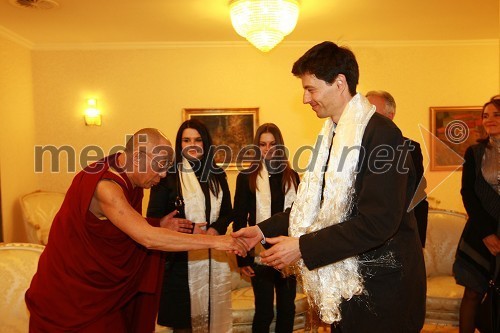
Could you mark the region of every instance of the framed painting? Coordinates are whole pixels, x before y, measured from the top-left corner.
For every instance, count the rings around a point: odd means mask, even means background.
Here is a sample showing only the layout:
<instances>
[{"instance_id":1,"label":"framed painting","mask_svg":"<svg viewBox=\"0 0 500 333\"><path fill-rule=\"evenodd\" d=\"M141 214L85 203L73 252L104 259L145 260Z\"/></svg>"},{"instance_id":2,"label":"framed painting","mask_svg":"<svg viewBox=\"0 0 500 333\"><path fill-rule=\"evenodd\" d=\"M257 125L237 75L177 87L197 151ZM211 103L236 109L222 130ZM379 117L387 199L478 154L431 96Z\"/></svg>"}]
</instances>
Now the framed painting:
<instances>
[{"instance_id":1,"label":"framed painting","mask_svg":"<svg viewBox=\"0 0 500 333\"><path fill-rule=\"evenodd\" d=\"M246 160L245 147L252 145L254 134L258 125L258 108L187 108L183 110L183 121L190 119L196 119L203 123L208 129L213 141L216 150L215 155L215 162L224 169L235 170L240 170L250 165Z\"/></svg>"},{"instance_id":2,"label":"framed painting","mask_svg":"<svg viewBox=\"0 0 500 333\"><path fill-rule=\"evenodd\" d=\"M478 139L485 137L485 132L482 123L481 114L482 108L478 106L470 107L430 107L431 138L430 141L430 171L443 171L460 169L463 163L463 157L467 148L471 145L476 143Z\"/></svg>"}]
</instances>

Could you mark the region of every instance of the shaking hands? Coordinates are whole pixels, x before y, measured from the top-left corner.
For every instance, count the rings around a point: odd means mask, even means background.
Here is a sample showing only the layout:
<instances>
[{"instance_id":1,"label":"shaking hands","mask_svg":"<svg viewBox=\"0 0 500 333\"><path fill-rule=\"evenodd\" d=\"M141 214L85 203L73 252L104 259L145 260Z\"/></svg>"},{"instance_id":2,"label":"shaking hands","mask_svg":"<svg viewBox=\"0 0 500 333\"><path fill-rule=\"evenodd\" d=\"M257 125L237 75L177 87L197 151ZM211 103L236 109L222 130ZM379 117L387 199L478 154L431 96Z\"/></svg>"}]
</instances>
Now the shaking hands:
<instances>
[{"instance_id":1,"label":"shaking hands","mask_svg":"<svg viewBox=\"0 0 500 333\"><path fill-rule=\"evenodd\" d=\"M267 250L260 253L261 259L263 263L278 269L282 269L287 266L296 262L302 257L300 252L299 239L295 237L279 236L280 237L266 238L265 240L267 244L272 244L273 246ZM238 231L231 234L232 237L240 241L240 244L245 247L246 251L248 251L254 247L263 239L263 235L258 226L253 226L238 230Z\"/></svg>"}]
</instances>

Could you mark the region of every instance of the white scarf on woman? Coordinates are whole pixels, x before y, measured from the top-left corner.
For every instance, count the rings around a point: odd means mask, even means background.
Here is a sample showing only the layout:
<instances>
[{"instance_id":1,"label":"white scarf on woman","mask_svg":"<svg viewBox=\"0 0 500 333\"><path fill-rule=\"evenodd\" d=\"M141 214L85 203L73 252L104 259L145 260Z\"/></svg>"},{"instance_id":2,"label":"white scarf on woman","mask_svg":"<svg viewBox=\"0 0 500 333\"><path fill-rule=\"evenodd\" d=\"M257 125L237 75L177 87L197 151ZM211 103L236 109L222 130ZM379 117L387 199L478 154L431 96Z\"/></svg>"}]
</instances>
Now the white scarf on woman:
<instances>
[{"instance_id":1,"label":"white scarf on woman","mask_svg":"<svg viewBox=\"0 0 500 333\"><path fill-rule=\"evenodd\" d=\"M262 163L262 165L258 175L256 179L256 222L257 224L271 217L271 195L269 178L269 174L265 163ZM285 194L284 206L284 210L291 207L296 198L296 190L292 183L289 188ZM255 263L260 264L260 257L256 252ZM262 250L260 243L256 245L260 247L255 250L260 253L259 249Z\"/></svg>"},{"instance_id":2,"label":"white scarf on woman","mask_svg":"<svg viewBox=\"0 0 500 333\"><path fill-rule=\"evenodd\" d=\"M188 274L191 308L192 333L221 332L232 332L231 291L231 276L226 251L211 250L200 250L188 251ZM197 223L206 222L206 213L205 196L197 178L188 161L184 157L180 172L181 187L184 201L186 218L191 221ZM210 223L215 222L219 216L223 194L221 189L217 197L210 191Z\"/></svg>"},{"instance_id":3,"label":"white scarf on woman","mask_svg":"<svg viewBox=\"0 0 500 333\"><path fill-rule=\"evenodd\" d=\"M358 94L353 97L344 110L336 127L330 117L327 119L319 135L320 145L316 155L312 155L309 164L309 168L299 186L296 201L292 208L290 216L289 235L296 237L319 230L332 225L344 222L347 218L353 204L354 187L361 144L365 128L375 111L375 107L370 104L366 98ZM358 271L358 260L355 256L329 265L309 271L301 259L298 263L299 269L302 275L303 286L310 300L318 307L322 321L330 324L341 319L340 306L343 299L349 299L353 296L361 294L363 290L363 279ZM327 169L323 176L323 168L328 163ZM334 131L340 133L332 138ZM310 165L313 160L315 165ZM323 178L325 183L323 188Z\"/></svg>"}]
</instances>

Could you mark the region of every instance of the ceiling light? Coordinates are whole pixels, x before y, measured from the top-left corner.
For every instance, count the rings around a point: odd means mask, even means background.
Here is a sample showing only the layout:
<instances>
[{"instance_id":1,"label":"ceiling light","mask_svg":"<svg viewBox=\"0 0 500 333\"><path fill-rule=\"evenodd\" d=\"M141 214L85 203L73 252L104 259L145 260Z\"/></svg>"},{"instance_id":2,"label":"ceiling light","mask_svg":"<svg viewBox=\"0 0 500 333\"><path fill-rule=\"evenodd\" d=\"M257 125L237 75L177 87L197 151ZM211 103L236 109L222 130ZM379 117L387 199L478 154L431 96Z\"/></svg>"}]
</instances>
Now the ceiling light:
<instances>
[{"instance_id":1,"label":"ceiling light","mask_svg":"<svg viewBox=\"0 0 500 333\"><path fill-rule=\"evenodd\" d=\"M9 0L9 2L13 5L17 7L33 9L44 9L44 10L57 8L60 5L54 0Z\"/></svg>"},{"instance_id":2,"label":"ceiling light","mask_svg":"<svg viewBox=\"0 0 500 333\"><path fill-rule=\"evenodd\" d=\"M296 25L299 13L299 4L298 0L233 0L230 4L230 14L233 27L239 35L245 38L253 45L263 52L267 52L283 40L283 38L292 32Z\"/></svg>"}]
</instances>

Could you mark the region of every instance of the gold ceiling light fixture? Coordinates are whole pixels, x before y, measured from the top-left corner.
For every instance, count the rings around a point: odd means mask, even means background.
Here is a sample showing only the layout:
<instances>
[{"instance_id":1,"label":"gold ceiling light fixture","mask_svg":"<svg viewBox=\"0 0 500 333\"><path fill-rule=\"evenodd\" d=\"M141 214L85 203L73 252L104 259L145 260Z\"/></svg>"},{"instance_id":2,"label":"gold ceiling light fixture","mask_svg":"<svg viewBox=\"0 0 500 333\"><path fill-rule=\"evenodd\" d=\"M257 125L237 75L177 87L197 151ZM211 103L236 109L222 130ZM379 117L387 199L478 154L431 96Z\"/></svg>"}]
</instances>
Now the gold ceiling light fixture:
<instances>
[{"instance_id":1,"label":"gold ceiling light fixture","mask_svg":"<svg viewBox=\"0 0 500 333\"><path fill-rule=\"evenodd\" d=\"M292 32L296 25L299 14L299 0L232 0L229 5L230 9L231 22L236 32L241 36L247 39L250 43L263 52L268 52L283 40L283 38Z\"/></svg>"},{"instance_id":2,"label":"gold ceiling light fixture","mask_svg":"<svg viewBox=\"0 0 500 333\"><path fill-rule=\"evenodd\" d=\"M52 9L59 7L59 4L54 0L9 0L10 3L16 7L34 9L41 9L45 10Z\"/></svg>"}]
</instances>

